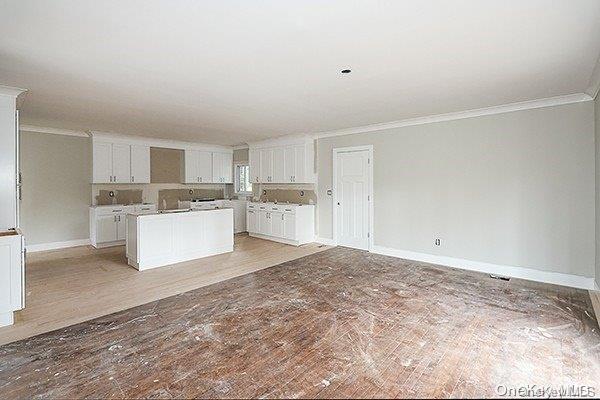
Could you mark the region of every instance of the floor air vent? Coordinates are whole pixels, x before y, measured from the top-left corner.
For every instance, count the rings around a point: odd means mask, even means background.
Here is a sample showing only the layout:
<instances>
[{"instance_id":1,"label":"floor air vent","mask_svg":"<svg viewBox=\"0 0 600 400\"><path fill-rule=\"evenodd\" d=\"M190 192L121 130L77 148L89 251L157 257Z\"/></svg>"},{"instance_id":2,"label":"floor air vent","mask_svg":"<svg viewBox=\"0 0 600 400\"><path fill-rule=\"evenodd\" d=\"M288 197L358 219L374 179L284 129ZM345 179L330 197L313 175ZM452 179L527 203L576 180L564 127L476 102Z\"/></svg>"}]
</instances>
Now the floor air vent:
<instances>
[{"instance_id":1,"label":"floor air vent","mask_svg":"<svg viewBox=\"0 0 600 400\"><path fill-rule=\"evenodd\" d=\"M489 274L490 278L495 279L506 281L510 281L510 277L499 276L497 275Z\"/></svg>"}]
</instances>

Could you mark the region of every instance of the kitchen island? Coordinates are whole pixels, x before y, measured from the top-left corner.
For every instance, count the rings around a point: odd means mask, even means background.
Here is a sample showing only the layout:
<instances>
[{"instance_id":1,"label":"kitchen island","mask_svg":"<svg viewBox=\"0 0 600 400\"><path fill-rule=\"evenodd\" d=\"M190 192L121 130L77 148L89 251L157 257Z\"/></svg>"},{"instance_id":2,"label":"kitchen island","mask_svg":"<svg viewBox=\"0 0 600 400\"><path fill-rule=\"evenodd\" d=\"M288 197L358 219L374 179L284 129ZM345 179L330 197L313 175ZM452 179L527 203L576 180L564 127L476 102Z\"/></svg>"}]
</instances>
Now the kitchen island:
<instances>
[{"instance_id":1,"label":"kitchen island","mask_svg":"<svg viewBox=\"0 0 600 400\"><path fill-rule=\"evenodd\" d=\"M206 210L181 210L150 213L132 213L127 215L126 242L126 251L128 264L141 271L162 266L233 251L233 210L229 208Z\"/></svg>"}]
</instances>

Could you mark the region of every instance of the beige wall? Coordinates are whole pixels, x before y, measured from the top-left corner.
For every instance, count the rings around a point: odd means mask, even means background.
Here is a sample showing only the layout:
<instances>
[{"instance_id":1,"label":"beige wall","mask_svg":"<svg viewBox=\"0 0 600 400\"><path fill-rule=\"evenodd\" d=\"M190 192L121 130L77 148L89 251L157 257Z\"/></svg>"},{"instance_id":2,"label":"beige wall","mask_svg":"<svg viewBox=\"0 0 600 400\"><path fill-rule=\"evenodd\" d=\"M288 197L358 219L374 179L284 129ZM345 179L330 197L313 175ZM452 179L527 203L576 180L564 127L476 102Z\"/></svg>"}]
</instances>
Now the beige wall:
<instances>
[{"instance_id":1,"label":"beige wall","mask_svg":"<svg viewBox=\"0 0 600 400\"><path fill-rule=\"evenodd\" d=\"M235 163L248 162L249 160L249 149L247 148L245 149L237 149L233 151L233 162Z\"/></svg>"},{"instance_id":2,"label":"beige wall","mask_svg":"<svg viewBox=\"0 0 600 400\"><path fill-rule=\"evenodd\" d=\"M89 138L25 132L21 132L20 153L21 170L23 179L23 193L20 205L21 226L24 232L28 245L83 239L89 238L88 208L90 203L91 155L91 143Z\"/></svg>"},{"instance_id":3,"label":"beige wall","mask_svg":"<svg viewBox=\"0 0 600 400\"><path fill-rule=\"evenodd\" d=\"M325 193L332 187L332 148L372 144L374 149L374 245L396 249L465 259L502 265L529 267L590 277L594 276L595 243L594 200L594 102L574 104L400 128L392 130L319 139L317 146L319 180L317 189L318 201L318 236L332 239L332 198ZM442 247L434 246L434 237L442 238Z\"/></svg>"},{"instance_id":4,"label":"beige wall","mask_svg":"<svg viewBox=\"0 0 600 400\"><path fill-rule=\"evenodd\" d=\"M596 285L600 288L600 96L597 95L594 102L595 106L595 150L596 162L595 169L596 173L595 180L596 189L595 198L595 207L596 215L595 213L596 229L596 243L595 276Z\"/></svg>"}]
</instances>

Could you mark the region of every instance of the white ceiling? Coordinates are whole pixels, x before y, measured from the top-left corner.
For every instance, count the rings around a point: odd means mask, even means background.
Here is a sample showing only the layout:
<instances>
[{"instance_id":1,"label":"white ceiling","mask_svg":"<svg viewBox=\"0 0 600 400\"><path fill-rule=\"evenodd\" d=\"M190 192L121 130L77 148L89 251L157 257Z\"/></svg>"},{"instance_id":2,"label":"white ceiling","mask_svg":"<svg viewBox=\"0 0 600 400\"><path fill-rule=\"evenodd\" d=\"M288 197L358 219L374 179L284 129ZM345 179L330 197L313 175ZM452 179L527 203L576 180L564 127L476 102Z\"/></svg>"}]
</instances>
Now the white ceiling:
<instances>
[{"instance_id":1,"label":"white ceiling","mask_svg":"<svg viewBox=\"0 0 600 400\"><path fill-rule=\"evenodd\" d=\"M582 92L587 89L600 49L600 0L380 1L295 1L93 0L0 0L0 84L28 88L21 105L23 123L67 129L95 130L230 145L286 134L312 133ZM352 74L340 75L341 68L352 68Z\"/></svg>"}]
</instances>

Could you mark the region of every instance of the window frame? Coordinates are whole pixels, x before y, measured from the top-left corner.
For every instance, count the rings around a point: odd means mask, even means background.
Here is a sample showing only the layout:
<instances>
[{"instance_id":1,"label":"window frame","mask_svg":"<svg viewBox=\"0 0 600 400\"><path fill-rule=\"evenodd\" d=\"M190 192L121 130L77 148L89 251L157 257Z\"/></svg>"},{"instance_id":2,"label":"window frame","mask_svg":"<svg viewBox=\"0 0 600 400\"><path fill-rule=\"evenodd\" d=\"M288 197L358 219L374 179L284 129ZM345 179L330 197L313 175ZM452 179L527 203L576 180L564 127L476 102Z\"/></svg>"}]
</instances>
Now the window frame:
<instances>
[{"instance_id":1,"label":"window frame","mask_svg":"<svg viewBox=\"0 0 600 400\"><path fill-rule=\"evenodd\" d=\"M234 163L234 193L237 195L251 195L253 194L252 189L249 190L251 191L239 191L240 187L241 187L240 182L240 175L239 171L240 167L248 167L248 173L247 178L250 185L250 187L252 187L252 182L250 182L249 173L249 162L238 162Z\"/></svg>"}]
</instances>

